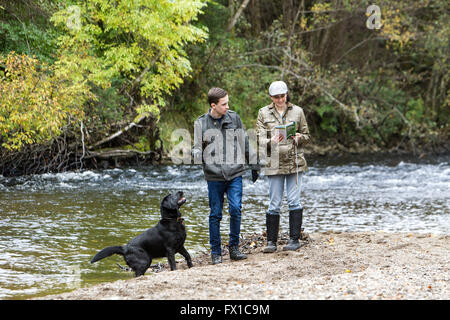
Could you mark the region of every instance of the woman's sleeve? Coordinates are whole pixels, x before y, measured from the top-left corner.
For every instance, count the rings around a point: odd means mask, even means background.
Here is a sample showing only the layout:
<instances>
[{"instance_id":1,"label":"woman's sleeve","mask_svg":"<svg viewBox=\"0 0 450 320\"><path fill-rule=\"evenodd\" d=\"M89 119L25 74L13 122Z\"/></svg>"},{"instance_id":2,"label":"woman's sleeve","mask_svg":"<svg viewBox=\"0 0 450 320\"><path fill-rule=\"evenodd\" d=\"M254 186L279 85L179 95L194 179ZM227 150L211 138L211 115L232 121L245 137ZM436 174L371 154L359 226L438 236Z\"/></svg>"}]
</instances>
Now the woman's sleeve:
<instances>
[{"instance_id":1,"label":"woman's sleeve","mask_svg":"<svg viewBox=\"0 0 450 320\"><path fill-rule=\"evenodd\" d=\"M310 141L310 135L305 115L302 109L300 113L300 118L299 127L298 129L300 134L301 134L299 142L299 145L305 145L309 143Z\"/></svg>"}]
</instances>

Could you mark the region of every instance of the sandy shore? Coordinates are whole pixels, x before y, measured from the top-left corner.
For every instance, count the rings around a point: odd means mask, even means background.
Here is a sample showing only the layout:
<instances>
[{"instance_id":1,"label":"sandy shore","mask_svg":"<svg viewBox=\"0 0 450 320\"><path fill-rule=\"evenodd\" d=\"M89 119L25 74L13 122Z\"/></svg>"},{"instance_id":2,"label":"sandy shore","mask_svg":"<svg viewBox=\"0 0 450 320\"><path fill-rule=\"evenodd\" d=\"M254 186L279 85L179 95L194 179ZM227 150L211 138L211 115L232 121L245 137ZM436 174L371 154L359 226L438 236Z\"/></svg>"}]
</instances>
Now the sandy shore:
<instances>
[{"instance_id":1,"label":"sandy shore","mask_svg":"<svg viewBox=\"0 0 450 320\"><path fill-rule=\"evenodd\" d=\"M329 232L305 235L302 248L295 252L283 252L280 245L277 253L269 254L261 253L266 239L256 235L243 238L240 249L248 254L248 259L240 261L230 261L228 255L224 255L223 264L210 265L209 255L194 257L194 268L187 269L185 261L179 258L176 271L153 272L150 268L145 276L128 280L123 280L79 289L72 292L44 297L39 299L159 299L191 300L196 299L264 299L325 299L402 299L450 299L450 235L414 234L405 234L381 232L347 233ZM286 235L282 235L281 244L286 242Z\"/></svg>"}]
</instances>

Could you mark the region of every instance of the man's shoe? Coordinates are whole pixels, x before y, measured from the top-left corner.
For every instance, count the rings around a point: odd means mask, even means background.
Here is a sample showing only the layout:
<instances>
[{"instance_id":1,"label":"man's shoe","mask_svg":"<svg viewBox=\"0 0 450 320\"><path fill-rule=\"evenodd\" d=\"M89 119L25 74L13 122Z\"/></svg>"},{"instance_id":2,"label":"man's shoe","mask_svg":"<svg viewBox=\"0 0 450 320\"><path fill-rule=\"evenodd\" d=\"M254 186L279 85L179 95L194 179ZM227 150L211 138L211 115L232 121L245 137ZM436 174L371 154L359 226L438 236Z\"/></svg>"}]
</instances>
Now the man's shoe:
<instances>
[{"instance_id":1,"label":"man's shoe","mask_svg":"<svg viewBox=\"0 0 450 320\"><path fill-rule=\"evenodd\" d=\"M211 254L212 263L213 265L217 264L222 263L222 259L221 255L213 254Z\"/></svg>"},{"instance_id":2,"label":"man's shoe","mask_svg":"<svg viewBox=\"0 0 450 320\"><path fill-rule=\"evenodd\" d=\"M290 251L290 250L294 251L300 248L302 246L299 242L300 235L302 223L303 213L303 209L296 209L298 210L294 210L290 211L289 216L289 235L290 239L288 243L284 248L283 246L283 251Z\"/></svg>"},{"instance_id":3,"label":"man's shoe","mask_svg":"<svg viewBox=\"0 0 450 320\"><path fill-rule=\"evenodd\" d=\"M241 252L239 250L238 246L231 246L229 247L230 259L233 260L242 260L247 258L247 256Z\"/></svg>"}]
</instances>

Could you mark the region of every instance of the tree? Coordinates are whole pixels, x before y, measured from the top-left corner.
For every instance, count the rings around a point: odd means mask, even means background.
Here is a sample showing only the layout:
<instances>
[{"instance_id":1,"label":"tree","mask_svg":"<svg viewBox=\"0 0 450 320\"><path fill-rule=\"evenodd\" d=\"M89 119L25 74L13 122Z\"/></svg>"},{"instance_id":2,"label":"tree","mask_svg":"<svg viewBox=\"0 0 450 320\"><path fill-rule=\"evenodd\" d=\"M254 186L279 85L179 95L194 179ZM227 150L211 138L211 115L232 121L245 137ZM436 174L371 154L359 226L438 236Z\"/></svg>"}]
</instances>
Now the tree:
<instances>
[{"instance_id":1,"label":"tree","mask_svg":"<svg viewBox=\"0 0 450 320\"><path fill-rule=\"evenodd\" d=\"M50 62L55 62L50 66L29 56L12 54L0 61L1 78L0 89L0 141L3 145L0 161L3 169L10 174L42 172L48 170L60 170L83 167L83 161L103 155L95 150L119 135L115 134L105 138L113 130L122 129L117 132L126 132L131 128L145 128L147 146L135 151L149 155L148 149L153 150L158 132L157 122L161 108L166 104L166 100L190 73L191 67L185 48L186 44L204 41L207 37L207 29L193 25L207 0L85 0L65 0L53 6L53 1L47 0L54 8L62 8L53 14L51 20L56 27L51 34L58 35L55 53ZM129 145L136 146L137 142L129 141L128 135L124 140ZM135 155L134 150L128 150L127 154ZM38 144L47 144L40 148Z\"/></svg>"},{"instance_id":2,"label":"tree","mask_svg":"<svg viewBox=\"0 0 450 320\"><path fill-rule=\"evenodd\" d=\"M76 78L83 78L95 85L107 89L114 80L120 79L121 86L117 88L118 92L129 98L129 105L138 116L148 113L158 115L159 109L165 105L166 96L179 86L192 69L184 48L187 43L202 41L207 37L207 31L192 24L206 2L205 0L156 1L152 0L90 0L86 1L75 1L79 6L71 6L56 13L52 19L56 25L66 29L67 34L59 38L61 48L57 64L60 72L69 73Z\"/></svg>"},{"instance_id":3,"label":"tree","mask_svg":"<svg viewBox=\"0 0 450 320\"><path fill-rule=\"evenodd\" d=\"M12 52L6 57L0 57L0 65L4 69L0 71L0 138L1 146L9 150L20 150L24 145L45 143L61 133L62 129L70 120L83 119L83 104L87 99L92 98L85 82L69 79L66 74L56 73L46 64L24 54L18 55Z\"/></svg>"}]
</instances>

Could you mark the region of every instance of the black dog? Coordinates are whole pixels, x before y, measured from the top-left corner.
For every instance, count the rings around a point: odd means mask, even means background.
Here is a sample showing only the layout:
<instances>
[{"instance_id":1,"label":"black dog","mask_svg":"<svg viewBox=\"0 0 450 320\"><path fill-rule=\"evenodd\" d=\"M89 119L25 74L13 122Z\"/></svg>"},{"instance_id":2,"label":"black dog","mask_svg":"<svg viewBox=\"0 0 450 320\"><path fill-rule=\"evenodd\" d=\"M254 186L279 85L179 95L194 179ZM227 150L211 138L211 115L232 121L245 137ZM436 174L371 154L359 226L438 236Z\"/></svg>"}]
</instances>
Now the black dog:
<instances>
[{"instance_id":1,"label":"black dog","mask_svg":"<svg viewBox=\"0 0 450 320\"><path fill-rule=\"evenodd\" d=\"M153 258L167 257L171 270L176 270L175 253L180 253L186 260L188 267L192 268L192 263L190 255L184 247L184 243L186 238L186 230L179 209L187 200L183 197L183 192L179 191L178 192L168 195L162 200L160 208L162 218L156 226L147 230L133 239L128 244L121 246L112 246L105 248L96 254L91 261L92 263L115 254L123 255L127 265L134 271L136 277L143 275L150 266Z\"/></svg>"}]
</instances>

